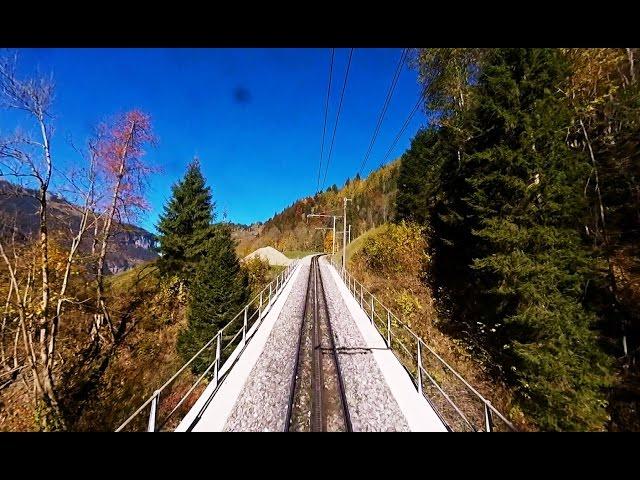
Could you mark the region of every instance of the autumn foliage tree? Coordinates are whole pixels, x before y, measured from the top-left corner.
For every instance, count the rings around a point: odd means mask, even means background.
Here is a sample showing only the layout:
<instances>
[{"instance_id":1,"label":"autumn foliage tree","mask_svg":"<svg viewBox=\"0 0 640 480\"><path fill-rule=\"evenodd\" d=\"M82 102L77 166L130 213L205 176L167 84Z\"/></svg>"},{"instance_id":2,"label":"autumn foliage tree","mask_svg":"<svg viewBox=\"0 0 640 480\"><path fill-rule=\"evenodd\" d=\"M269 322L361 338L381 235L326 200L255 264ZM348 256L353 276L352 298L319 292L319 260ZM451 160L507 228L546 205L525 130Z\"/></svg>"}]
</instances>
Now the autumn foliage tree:
<instances>
[{"instance_id":1,"label":"autumn foliage tree","mask_svg":"<svg viewBox=\"0 0 640 480\"><path fill-rule=\"evenodd\" d=\"M54 384L53 357L56 342L58 317L52 315L51 297L48 218L47 205L49 188L53 171L53 162L50 142L52 131L50 112L53 99L53 81L49 78L20 79L15 70L16 58L1 58L0 63L0 93L4 107L24 112L37 129L38 136L34 137L21 131L0 140L0 157L1 163L0 176L8 176L18 180L26 179L36 187L39 219L38 230L39 259L34 266L34 271L21 281L17 263L12 262L6 249L0 244L0 253L6 266L19 312L18 316L28 363L34 387L36 408L42 411L42 424L45 429L57 428L64 425ZM40 303L36 311L29 309L26 300L27 293L35 294L35 289L39 289Z\"/></svg>"},{"instance_id":2,"label":"autumn foliage tree","mask_svg":"<svg viewBox=\"0 0 640 480\"><path fill-rule=\"evenodd\" d=\"M105 274L105 263L109 242L113 234L114 220L121 224L133 218L140 212L148 208L144 195L147 177L154 170L145 161L145 147L156 140L152 132L150 116L138 110L132 110L118 116L110 123L103 123L98 128L95 137L91 143L91 149L95 152L105 186L103 212L101 216L101 227L97 236L98 251L96 262L96 310L94 335L99 338L103 322L106 326L109 338L114 339L114 327L105 296L104 278Z\"/></svg>"},{"instance_id":3,"label":"autumn foliage tree","mask_svg":"<svg viewBox=\"0 0 640 480\"><path fill-rule=\"evenodd\" d=\"M24 114L23 120L32 122L34 134L19 130L0 138L0 176L14 181L3 187L3 193L35 201L37 225L34 237L17 229L10 219L0 221L0 290L5 300L2 316L0 359L3 374L0 390L11 387L24 388L24 394L32 396L36 427L43 430L64 430L73 425L68 410L71 382L80 381L80 376L72 374L83 369L93 375L95 371L82 352L87 345L94 344L99 329L94 329L93 339L87 333L86 323L91 313L111 326L112 313L107 305L104 280L107 252L113 239L114 225L125 221L144 208L144 181L151 169L143 162L143 147L153 140L148 116L138 111L128 112L109 124L101 125L85 150L72 145L82 162L75 162L72 168L58 162L52 148L54 84L50 77L21 78L16 71L16 58L2 58L0 62L0 98L2 106ZM74 220L70 225L53 229L49 203L51 195L62 191L74 200L65 206ZM88 231L94 231L93 263L86 250ZM114 332L110 327L106 338L113 338ZM5 348L7 337L11 338L10 349ZM87 286L96 281L95 290Z\"/></svg>"}]
</instances>

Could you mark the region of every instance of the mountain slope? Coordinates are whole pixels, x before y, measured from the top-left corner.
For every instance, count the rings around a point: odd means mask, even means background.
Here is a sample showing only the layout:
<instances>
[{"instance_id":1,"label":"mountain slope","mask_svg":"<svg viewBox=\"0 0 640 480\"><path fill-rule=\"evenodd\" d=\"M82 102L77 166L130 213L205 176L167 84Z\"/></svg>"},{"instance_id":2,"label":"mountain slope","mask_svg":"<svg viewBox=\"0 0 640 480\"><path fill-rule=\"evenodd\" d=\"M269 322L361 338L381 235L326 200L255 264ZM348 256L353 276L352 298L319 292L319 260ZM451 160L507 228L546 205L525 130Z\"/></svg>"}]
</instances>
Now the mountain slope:
<instances>
[{"instance_id":1,"label":"mountain slope","mask_svg":"<svg viewBox=\"0 0 640 480\"><path fill-rule=\"evenodd\" d=\"M238 253L243 256L260 247L271 246L281 251L299 250L306 251L323 251L327 231L316 229L332 227L332 218L307 218L307 214L343 215L343 197L352 199L347 208L347 224L351 224L351 239L355 238L366 231L390 220L393 215L400 161L396 160L374 171L365 179L356 178L352 180L348 179L340 190L334 185L323 192L298 200L263 224L257 225L235 236L239 240ZM342 218L336 220L337 245L342 243Z\"/></svg>"},{"instance_id":2,"label":"mountain slope","mask_svg":"<svg viewBox=\"0 0 640 480\"><path fill-rule=\"evenodd\" d=\"M140 263L155 259L158 255L153 249L156 239L154 235L142 228L128 224L115 224L114 229L114 240L108 252L106 262L109 273L117 273L128 269ZM38 202L34 197L35 191L12 184L0 179L0 224L12 230L23 240L33 238L38 228ZM70 229L75 232L79 224L81 215L79 209L61 197L51 194L48 198L49 227L53 233ZM94 235L91 228L85 235L81 248L82 253L90 253Z\"/></svg>"}]
</instances>

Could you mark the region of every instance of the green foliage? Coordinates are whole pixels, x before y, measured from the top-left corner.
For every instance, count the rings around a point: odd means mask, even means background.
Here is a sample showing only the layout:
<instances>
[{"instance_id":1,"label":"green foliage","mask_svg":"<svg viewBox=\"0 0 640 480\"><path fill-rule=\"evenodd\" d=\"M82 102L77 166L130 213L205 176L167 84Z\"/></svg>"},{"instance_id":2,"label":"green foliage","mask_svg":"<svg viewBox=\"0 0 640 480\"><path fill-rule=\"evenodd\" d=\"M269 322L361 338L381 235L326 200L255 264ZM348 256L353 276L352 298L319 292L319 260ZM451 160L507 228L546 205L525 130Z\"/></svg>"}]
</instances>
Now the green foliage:
<instances>
[{"instance_id":1,"label":"green foliage","mask_svg":"<svg viewBox=\"0 0 640 480\"><path fill-rule=\"evenodd\" d=\"M477 48L425 48L418 51L417 63L420 79L424 85L424 95L427 107L431 110L446 118L455 112L464 109L469 102L470 86L486 54L487 49Z\"/></svg>"},{"instance_id":2,"label":"green foliage","mask_svg":"<svg viewBox=\"0 0 640 480\"><path fill-rule=\"evenodd\" d=\"M270 266L268 262L259 256L255 256L242 262L242 269L246 272L250 289L253 295L258 293L270 282Z\"/></svg>"},{"instance_id":3,"label":"green foliage","mask_svg":"<svg viewBox=\"0 0 640 480\"><path fill-rule=\"evenodd\" d=\"M195 159L189 165L184 178L172 187L172 197L164 208L164 212L160 217L158 225L161 258L157 262L162 275L175 274L185 281L193 276L196 265L204 255L207 240L211 235L211 226L214 219L214 204L211 198L211 193L200 170L199 160Z\"/></svg>"},{"instance_id":4,"label":"green foliage","mask_svg":"<svg viewBox=\"0 0 640 480\"><path fill-rule=\"evenodd\" d=\"M441 167L445 159L457 155L453 148L456 144L447 136L452 130L440 130L432 127L420 130L413 139L410 147L401 158L398 179L398 190L396 198L396 219L417 222L423 224L427 224L430 210L439 198Z\"/></svg>"},{"instance_id":5,"label":"green foliage","mask_svg":"<svg viewBox=\"0 0 640 480\"><path fill-rule=\"evenodd\" d=\"M359 258L363 260L368 269L377 273L385 273L389 274L403 272L407 273L420 271L426 258L422 253L425 249L424 230L416 224L408 223L403 221L398 224L387 224L374 235L367 237L361 249L357 254Z\"/></svg>"},{"instance_id":6,"label":"green foliage","mask_svg":"<svg viewBox=\"0 0 640 480\"><path fill-rule=\"evenodd\" d=\"M395 302L398 307L398 311L403 319L411 316L423 310L423 308L418 298L414 295L409 292L403 290L397 294L395 298Z\"/></svg>"},{"instance_id":7,"label":"green foliage","mask_svg":"<svg viewBox=\"0 0 640 480\"><path fill-rule=\"evenodd\" d=\"M586 207L582 189L589 170L585 154L570 150L565 140L571 120L568 105L560 90L570 71L560 52L552 49L496 49L483 53L483 65L471 94L471 106L460 110L445 126L420 132L403 158L399 178L398 217L427 223L432 230L433 278L436 284L447 286L447 295L440 298L461 330L472 331L493 353L519 391L523 406L542 429L559 430L601 429L607 417L602 387L609 383L609 361L599 347L593 328L598 317L582 302L588 285L597 275L598 266L579 234Z\"/></svg>"},{"instance_id":8,"label":"green foliage","mask_svg":"<svg viewBox=\"0 0 640 480\"><path fill-rule=\"evenodd\" d=\"M178 336L177 349L184 361L188 360L227 323L237 314L248 301L250 292L247 273L242 270L235 252L235 245L228 226L221 224L213 228L213 233L204 246L204 256L197 266L196 273L190 289L190 299L187 315L187 326ZM193 373L202 373L215 357L215 349L209 349L192 362Z\"/></svg>"}]
</instances>

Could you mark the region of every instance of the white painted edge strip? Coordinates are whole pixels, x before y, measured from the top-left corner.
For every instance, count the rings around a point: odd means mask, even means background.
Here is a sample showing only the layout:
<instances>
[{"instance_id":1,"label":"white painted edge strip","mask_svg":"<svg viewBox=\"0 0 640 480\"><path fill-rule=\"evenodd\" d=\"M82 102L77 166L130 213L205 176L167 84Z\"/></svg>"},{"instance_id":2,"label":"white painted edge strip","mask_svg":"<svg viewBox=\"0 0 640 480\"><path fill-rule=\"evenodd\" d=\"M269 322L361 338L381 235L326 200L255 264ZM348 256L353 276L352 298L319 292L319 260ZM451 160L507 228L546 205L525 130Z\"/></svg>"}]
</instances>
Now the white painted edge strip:
<instances>
[{"instance_id":1,"label":"white painted edge strip","mask_svg":"<svg viewBox=\"0 0 640 480\"><path fill-rule=\"evenodd\" d=\"M212 400L207 406L192 431L197 432L217 432L222 430L252 370L263 350L269 336L286 302L299 274L303 261L298 261L294 271L289 278L288 282L263 320L257 331L227 375ZM204 405L212 395L215 386L210 383L201 396L176 428L175 432L186 431Z\"/></svg>"},{"instance_id":2,"label":"white painted edge strip","mask_svg":"<svg viewBox=\"0 0 640 480\"><path fill-rule=\"evenodd\" d=\"M416 389L409 375L392 351L386 348L386 343L369 318L353 296L335 268L322 256L321 260L328 269L340 291L347 307L363 337L366 346L374 349L372 353L375 360L400 409L404 416L411 431L422 432L446 432L447 429L429 403Z\"/></svg>"}]
</instances>

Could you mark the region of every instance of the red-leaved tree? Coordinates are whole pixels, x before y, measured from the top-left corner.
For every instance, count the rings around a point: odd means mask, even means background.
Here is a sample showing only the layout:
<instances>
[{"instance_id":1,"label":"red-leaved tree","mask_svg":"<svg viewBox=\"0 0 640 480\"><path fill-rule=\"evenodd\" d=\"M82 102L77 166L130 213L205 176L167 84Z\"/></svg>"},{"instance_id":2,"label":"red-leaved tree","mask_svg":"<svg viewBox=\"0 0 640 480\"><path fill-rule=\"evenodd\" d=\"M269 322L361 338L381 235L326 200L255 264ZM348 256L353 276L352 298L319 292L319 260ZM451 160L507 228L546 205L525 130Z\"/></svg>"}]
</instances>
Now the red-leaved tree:
<instances>
[{"instance_id":1,"label":"red-leaved tree","mask_svg":"<svg viewBox=\"0 0 640 480\"><path fill-rule=\"evenodd\" d=\"M139 110L132 110L118 116L112 122L100 124L90 148L95 151L104 185L102 216L96 242L98 253L96 265L96 304L97 310L93 332L94 339L108 340L102 336L102 326L106 326L109 341L114 339L115 331L105 296L104 285L105 263L109 241L114 234L113 229L114 220L120 224L128 223L139 213L149 208L144 196L148 175L155 170L145 162L145 146L155 143L149 115Z\"/></svg>"}]
</instances>

